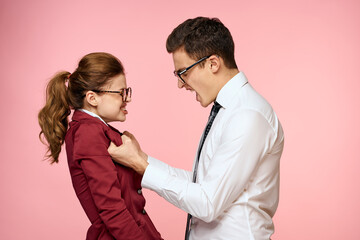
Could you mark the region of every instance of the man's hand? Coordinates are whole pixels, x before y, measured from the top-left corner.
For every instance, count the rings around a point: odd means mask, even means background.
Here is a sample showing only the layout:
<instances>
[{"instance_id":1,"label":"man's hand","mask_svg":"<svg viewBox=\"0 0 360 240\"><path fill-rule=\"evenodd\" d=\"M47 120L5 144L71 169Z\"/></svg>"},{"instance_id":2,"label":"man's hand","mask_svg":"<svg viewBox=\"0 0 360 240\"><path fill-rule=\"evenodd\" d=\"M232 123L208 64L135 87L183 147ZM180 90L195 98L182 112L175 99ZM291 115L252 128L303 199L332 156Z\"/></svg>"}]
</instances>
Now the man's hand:
<instances>
[{"instance_id":1,"label":"man's hand","mask_svg":"<svg viewBox=\"0 0 360 240\"><path fill-rule=\"evenodd\" d=\"M114 161L123 165L131 168L141 175L143 175L148 164L147 160L148 156L142 151L138 142L132 134L126 131L121 136L123 144L117 147L112 141L109 147L108 151Z\"/></svg>"}]
</instances>

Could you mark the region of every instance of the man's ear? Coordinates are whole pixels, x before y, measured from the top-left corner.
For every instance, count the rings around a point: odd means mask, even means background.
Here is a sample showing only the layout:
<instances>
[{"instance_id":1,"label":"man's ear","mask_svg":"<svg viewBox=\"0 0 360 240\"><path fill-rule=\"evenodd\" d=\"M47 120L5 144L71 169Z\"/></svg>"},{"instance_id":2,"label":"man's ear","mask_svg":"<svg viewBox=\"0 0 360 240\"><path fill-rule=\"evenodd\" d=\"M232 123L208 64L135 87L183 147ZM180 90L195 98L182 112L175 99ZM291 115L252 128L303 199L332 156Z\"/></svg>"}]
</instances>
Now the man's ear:
<instances>
[{"instance_id":1,"label":"man's ear","mask_svg":"<svg viewBox=\"0 0 360 240\"><path fill-rule=\"evenodd\" d=\"M91 91L87 91L85 98L85 100L89 105L94 107L98 105L98 96L95 92Z\"/></svg>"},{"instance_id":2,"label":"man's ear","mask_svg":"<svg viewBox=\"0 0 360 240\"><path fill-rule=\"evenodd\" d=\"M209 59L210 63L209 68L210 66L210 70L214 73L218 72L221 65L220 57L216 55L212 55Z\"/></svg>"}]
</instances>

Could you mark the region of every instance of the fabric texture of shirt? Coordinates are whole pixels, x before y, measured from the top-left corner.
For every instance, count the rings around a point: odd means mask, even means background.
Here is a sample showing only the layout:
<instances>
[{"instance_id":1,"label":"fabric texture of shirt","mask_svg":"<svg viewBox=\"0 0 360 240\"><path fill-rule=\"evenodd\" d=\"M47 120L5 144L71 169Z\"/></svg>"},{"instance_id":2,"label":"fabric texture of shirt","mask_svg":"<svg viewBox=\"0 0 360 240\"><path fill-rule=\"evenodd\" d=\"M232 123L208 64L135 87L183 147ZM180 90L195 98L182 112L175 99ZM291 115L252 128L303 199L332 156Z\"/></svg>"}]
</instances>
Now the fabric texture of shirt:
<instances>
[{"instance_id":1,"label":"fabric texture of shirt","mask_svg":"<svg viewBox=\"0 0 360 240\"><path fill-rule=\"evenodd\" d=\"M216 117L202 148L198 167L196 184L192 182L192 172L174 168L152 157L148 158L149 165L146 170L141 183L143 187L153 190L169 202L193 216L190 236L191 240L205 240L222 239L226 240L239 239L269 239L275 230L272 219L278 206L279 194L279 166L284 143L284 133L278 118L269 103L253 89L242 72L240 72L225 84L218 94L216 100L222 107Z\"/></svg>"},{"instance_id":2,"label":"fabric texture of shirt","mask_svg":"<svg viewBox=\"0 0 360 240\"><path fill-rule=\"evenodd\" d=\"M73 115L65 140L69 168L72 181L75 192L87 216L92 224L88 230L86 239L91 240L99 239L103 240L112 239L153 240L162 239L146 212L144 208L145 204L145 200L142 194L141 182L142 176L131 169L113 162L107 150L111 140L117 145L122 145L121 134L117 130L109 125L104 124L98 117L91 116L85 112L76 110Z\"/></svg>"}]
</instances>

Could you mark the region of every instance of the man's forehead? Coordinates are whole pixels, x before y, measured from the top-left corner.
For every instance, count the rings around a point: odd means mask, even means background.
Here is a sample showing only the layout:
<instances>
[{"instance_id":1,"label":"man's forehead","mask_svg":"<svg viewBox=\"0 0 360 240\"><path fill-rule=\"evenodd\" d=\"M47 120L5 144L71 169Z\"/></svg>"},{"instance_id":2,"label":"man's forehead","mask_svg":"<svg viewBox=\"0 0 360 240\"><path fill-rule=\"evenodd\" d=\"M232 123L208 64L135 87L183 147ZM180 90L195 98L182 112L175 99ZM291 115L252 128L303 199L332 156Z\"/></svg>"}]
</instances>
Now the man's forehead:
<instances>
[{"instance_id":1,"label":"man's forehead","mask_svg":"<svg viewBox=\"0 0 360 240\"><path fill-rule=\"evenodd\" d=\"M188 65L191 65L193 61L185 51L186 50L179 50L181 49L177 50L173 53L172 52L173 61L175 69L175 71L177 71L185 69Z\"/></svg>"}]
</instances>

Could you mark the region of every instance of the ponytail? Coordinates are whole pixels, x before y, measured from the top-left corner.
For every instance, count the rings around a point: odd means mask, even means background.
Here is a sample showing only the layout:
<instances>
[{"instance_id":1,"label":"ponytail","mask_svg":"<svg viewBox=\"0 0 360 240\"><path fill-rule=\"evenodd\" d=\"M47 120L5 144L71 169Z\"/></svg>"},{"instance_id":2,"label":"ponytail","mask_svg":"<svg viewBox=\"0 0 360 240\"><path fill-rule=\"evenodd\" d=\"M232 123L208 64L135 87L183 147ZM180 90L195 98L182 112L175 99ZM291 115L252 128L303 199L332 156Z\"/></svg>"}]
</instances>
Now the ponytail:
<instances>
[{"instance_id":1,"label":"ponytail","mask_svg":"<svg viewBox=\"0 0 360 240\"><path fill-rule=\"evenodd\" d=\"M63 71L55 75L49 82L47 86L46 93L46 102L45 106L41 109L38 115L38 119L41 130L39 136L40 140L48 147L46 158L48 158L51 163L58 162L58 158L61 150L61 147L64 141L68 126L68 117L71 113L66 83L70 74L71 73ZM47 143L43 141L45 136Z\"/></svg>"},{"instance_id":2,"label":"ponytail","mask_svg":"<svg viewBox=\"0 0 360 240\"><path fill-rule=\"evenodd\" d=\"M101 88L110 82L113 77L124 73L124 69L119 59L108 53L102 52L86 54L79 62L77 69L71 74L65 71L57 73L48 83L46 91L46 104L41 110L38 115L38 119L41 130L39 136L40 140L48 147L47 152L47 157L51 163L57 163L62 144L64 143L65 137L68 127L68 117L71 113L71 109L81 109L84 105L84 95L88 91ZM68 80L68 87L65 85Z\"/></svg>"}]
</instances>

